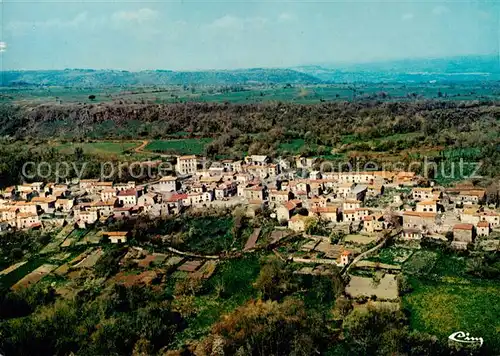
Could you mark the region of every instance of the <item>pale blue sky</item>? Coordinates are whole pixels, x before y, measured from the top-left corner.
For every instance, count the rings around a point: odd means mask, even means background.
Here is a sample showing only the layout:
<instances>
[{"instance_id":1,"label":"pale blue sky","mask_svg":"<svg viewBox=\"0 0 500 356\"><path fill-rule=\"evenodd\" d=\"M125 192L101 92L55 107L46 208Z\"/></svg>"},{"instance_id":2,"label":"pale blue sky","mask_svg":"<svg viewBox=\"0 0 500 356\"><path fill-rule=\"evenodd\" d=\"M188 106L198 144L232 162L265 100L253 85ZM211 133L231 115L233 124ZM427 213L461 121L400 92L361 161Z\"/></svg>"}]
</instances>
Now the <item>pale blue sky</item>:
<instances>
[{"instance_id":1,"label":"pale blue sky","mask_svg":"<svg viewBox=\"0 0 500 356\"><path fill-rule=\"evenodd\" d=\"M327 62L361 62L390 59L440 57L471 54L498 54L500 41L499 2L483 1L438 2L432 1L267 1L118 1L23 1L3 0L0 9L1 20L0 41L7 43L7 49L0 54L3 69L113 68L130 70L151 69L212 69L254 67L278 67Z\"/></svg>"}]
</instances>

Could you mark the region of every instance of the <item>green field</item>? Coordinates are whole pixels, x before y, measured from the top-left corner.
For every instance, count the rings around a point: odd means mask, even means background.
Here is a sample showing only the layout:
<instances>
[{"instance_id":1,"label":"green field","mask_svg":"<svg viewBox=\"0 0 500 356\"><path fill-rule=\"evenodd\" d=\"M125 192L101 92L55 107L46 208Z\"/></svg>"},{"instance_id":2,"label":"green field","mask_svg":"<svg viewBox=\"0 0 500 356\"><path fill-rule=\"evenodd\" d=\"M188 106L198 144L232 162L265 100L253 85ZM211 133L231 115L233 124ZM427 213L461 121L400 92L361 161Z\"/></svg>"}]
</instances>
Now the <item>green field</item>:
<instances>
[{"instance_id":1,"label":"green field","mask_svg":"<svg viewBox=\"0 0 500 356\"><path fill-rule=\"evenodd\" d=\"M169 85L161 87L145 87L141 86L124 88L115 87L111 88L70 88L58 87L28 88L2 88L3 94L0 98L0 102L12 101L25 102L95 103L115 101L162 103L185 102L191 101L204 102L223 102L236 103L282 101L288 101L300 103L318 103L326 101L378 100L389 101L413 101L417 99L463 100L496 99L497 88L494 84L484 85L476 83L456 85L430 84L407 84L359 83L353 84L295 85L290 87L278 84L270 85L250 85L240 86L234 90L225 86L191 86ZM439 97L439 92L447 93L445 97ZM96 95L94 100L89 99L89 95Z\"/></svg>"},{"instance_id":2,"label":"green field","mask_svg":"<svg viewBox=\"0 0 500 356\"><path fill-rule=\"evenodd\" d=\"M458 331L469 332L472 336L482 337L488 350L500 352L500 305L499 301L500 285L497 281L471 278L465 273L466 263L466 258L447 255L425 251L417 251L406 264L411 264L414 271L420 268L420 274L410 278L414 290L409 294L403 297L403 305L410 313L410 324L412 328L424 332L434 334L444 340L452 333ZM432 269L424 268L423 263L429 263Z\"/></svg>"},{"instance_id":3,"label":"green field","mask_svg":"<svg viewBox=\"0 0 500 356\"><path fill-rule=\"evenodd\" d=\"M221 316L230 312L252 298L257 298L258 294L256 289L252 285L260 271L259 256L255 255L248 255L241 258L227 260L218 265L216 273L206 283L204 289L207 293L195 297L193 307L196 312L188 318L189 328L177 334L175 342L180 346L188 340L195 340L207 334L212 326Z\"/></svg>"},{"instance_id":4,"label":"green field","mask_svg":"<svg viewBox=\"0 0 500 356\"><path fill-rule=\"evenodd\" d=\"M130 142L126 141L118 142L104 141L99 142L81 143L71 143L73 142L58 144L54 147L62 153L66 154L70 154L74 153L76 148L78 147L82 148L85 154L94 155L99 155L106 156L113 155L118 156L126 153L126 151L138 146L141 142Z\"/></svg>"},{"instance_id":5,"label":"green field","mask_svg":"<svg viewBox=\"0 0 500 356\"><path fill-rule=\"evenodd\" d=\"M199 155L203 154L206 145L212 141L212 138L192 138L190 139L168 140L156 140L151 142L146 146L145 150L154 152L163 153L188 154L192 154Z\"/></svg>"}]
</instances>

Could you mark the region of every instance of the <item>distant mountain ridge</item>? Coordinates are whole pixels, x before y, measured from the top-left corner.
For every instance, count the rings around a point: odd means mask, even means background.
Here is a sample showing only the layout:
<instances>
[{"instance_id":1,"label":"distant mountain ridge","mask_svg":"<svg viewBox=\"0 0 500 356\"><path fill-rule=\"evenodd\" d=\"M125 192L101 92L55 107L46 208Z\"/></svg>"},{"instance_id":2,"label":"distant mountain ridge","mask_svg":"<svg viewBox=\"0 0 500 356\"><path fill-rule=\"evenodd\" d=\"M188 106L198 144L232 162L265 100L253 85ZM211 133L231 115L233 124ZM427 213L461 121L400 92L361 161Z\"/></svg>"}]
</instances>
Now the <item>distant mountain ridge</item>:
<instances>
[{"instance_id":1,"label":"distant mountain ridge","mask_svg":"<svg viewBox=\"0 0 500 356\"><path fill-rule=\"evenodd\" d=\"M55 70L11 71L2 71L1 76L1 86L29 86L33 85L91 87L115 86L150 85L181 85L185 84L206 85L236 85L257 83L266 84L320 84L321 80L309 74L289 69L269 69L254 68L250 69L236 70L185 71L151 70L135 72L116 70L97 70L77 69Z\"/></svg>"},{"instance_id":2,"label":"distant mountain ridge","mask_svg":"<svg viewBox=\"0 0 500 356\"><path fill-rule=\"evenodd\" d=\"M347 83L362 82L399 82L403 83L436 81L443 82L482 81L500 80L500 61L498 55L485 55L483 56L463 56L447 58L423 59L414 59L348 64L323 64L303 66L299 66L291 69L316 77L324 82L343 82Z\"/></svg>"},{"instance_id":3,"label":"distant mountain ridge","mask_svg":"<svg viewBox=\"0 0 500 356\"><path fill-rule=\"evenodd\" d=\"M350 64L329 64L307 65L288 68L258 68L231 70L186 71L154 70L139 71L76 69L54 70L5 71L1 72L1 86L41 86L90 87L152 85L234 85L257 84L302 84L357 83L361 82L384 83L396 82L403 83L494 81L500 80L500 61L498 56L468 56L432 59L416 59Z\"/></svg>"}]
</instances>

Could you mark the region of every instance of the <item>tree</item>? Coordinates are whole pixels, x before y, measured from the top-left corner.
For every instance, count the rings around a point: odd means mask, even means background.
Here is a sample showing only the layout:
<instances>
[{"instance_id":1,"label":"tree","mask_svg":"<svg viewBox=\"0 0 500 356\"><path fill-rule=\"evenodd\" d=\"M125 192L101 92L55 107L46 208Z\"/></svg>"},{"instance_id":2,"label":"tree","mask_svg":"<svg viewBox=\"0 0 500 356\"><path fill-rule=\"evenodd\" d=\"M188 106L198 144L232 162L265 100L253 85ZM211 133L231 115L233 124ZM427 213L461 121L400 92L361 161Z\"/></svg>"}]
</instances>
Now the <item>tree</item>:
<instances>
[{"instance_id":1,"label":"tree","mask_svg":"<svg viewBox=\"0 0 500 356\"><path fill-rule=\"evenodd\" d=\"M254 283L254 287L260 291L264 299L270 299L277 300L285 292L291 288L291 273L287 270L286 265L282 260L275 256L265 259L261 268L259 275Z\"/></svg>"},{"instance_id":2,"label":"tree","mask_svg":"<svg viewBox=\"0 0 500 356\"><path fill-rule=\"evenodd\" d=\"M356 309L347 316L343 322L343 326L345 337L351 351L356 354L371 355L381 354L385 355L392 354L400 354L407 331L406 320L402 312L398 311L394 311L388 308L369 306L365 309Z\"/></svg>"},{"instance_id":3,"label":"tree","mask_svg":"<svg viewBox=\"0 0 500 356\"><path fill-rule=\"evenodd\" d=\"M397 276L397 283L399 296L402 296L409 293L413 290L413 288L408 278L405 274L402 273Z\"/></svg>"},{"instance_id":4,"label":"tree","mask_svg":"<svg viewBox=\"0 0 500 356\"><path fill-rule=\"evenodd\" d=\"M88 98L90 98L88 99L92 101L96 99L96 96L92 94L91 96L90 94Z\"/></svg>"},{"instance_id":5,"label":"tree","mask_svg":"<svg viewBox=\"0 0 500 356\"><path fill-rule=\"evenodd\" d=\"M74 150L74 156L76 161L80 161L83 160L84 156L84 152L82 147L76 147Z\"/></svg>"},{"instance_id":6,"label":"tree","mask_svg":"<svg viewBox=\"0 0 500 356\"><path fill-rule=\"evenodd\" d=\"M302 301L288 298L282 304L274 301L253 301L237 309L223 318L213 326L210 335L198 344L195 354L200 355L222 354L219 349L222 348L225 355L257 355L261 356L270 355L307 355L318 354L326 348L327 338L325 333L324 322L318 315L307 313Z\"/></svg>"},{"instance_id":7,"label":"tree","mask_svg":"<svg viewBox=\"0 0 500 356\"><path fill-rule=\"evenodd\" d=\"M336 298L336 300L335 305L333 310L333 314L337 319L341 319L341 320L345 318L353 308L352 302L347 298L343 296Z\"/></svg>"}]
</instances>

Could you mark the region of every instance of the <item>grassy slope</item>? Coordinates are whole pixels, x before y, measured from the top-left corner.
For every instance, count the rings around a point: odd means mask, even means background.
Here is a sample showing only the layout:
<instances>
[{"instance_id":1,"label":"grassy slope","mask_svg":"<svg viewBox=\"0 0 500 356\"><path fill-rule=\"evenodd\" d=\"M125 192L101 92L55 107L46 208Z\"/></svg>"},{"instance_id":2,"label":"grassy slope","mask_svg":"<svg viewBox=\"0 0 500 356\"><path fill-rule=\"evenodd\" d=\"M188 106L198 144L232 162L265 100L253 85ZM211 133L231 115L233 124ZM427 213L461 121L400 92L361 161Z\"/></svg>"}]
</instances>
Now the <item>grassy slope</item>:
<instances>
[{"instance_id":1,"label":"grassy slope","mask_svg":"<svg viewBox=\"0 0 500 356\"><path fill-rule=\"evenodd\" d=\"M146 150L156 152L173 152L179 154L194 154L199 155L203 154L206 145L213 140L209 138L202 138L200 139L194 138L192 139L166 140L157 140L153 141L146 146Z\"/></svg>"},{"instance_id":2,"label":"grassy slope","mask_svg":"<svg viewBox=\"0 0 500 356\"><path fill-rule=\"evenodd\" d=\"M403 303L410 312L410 322L412 328L436 335L443 339L447 338L450 334L456 331L465 331L474 336L480 336L484 338L485 344L493 350L500 351L500 305L499 301L500 289L500 284L496 281L481 280L469 277L464 272L466 262L464 258L442 255L438 255L434 265L428 275L438 277L431 280L424 277L412 277L413 292L403 298ZM423 260L431 263L427 251L418 251L410 260L417 258L420 253Z\"/></svg>"}]
</instances>

